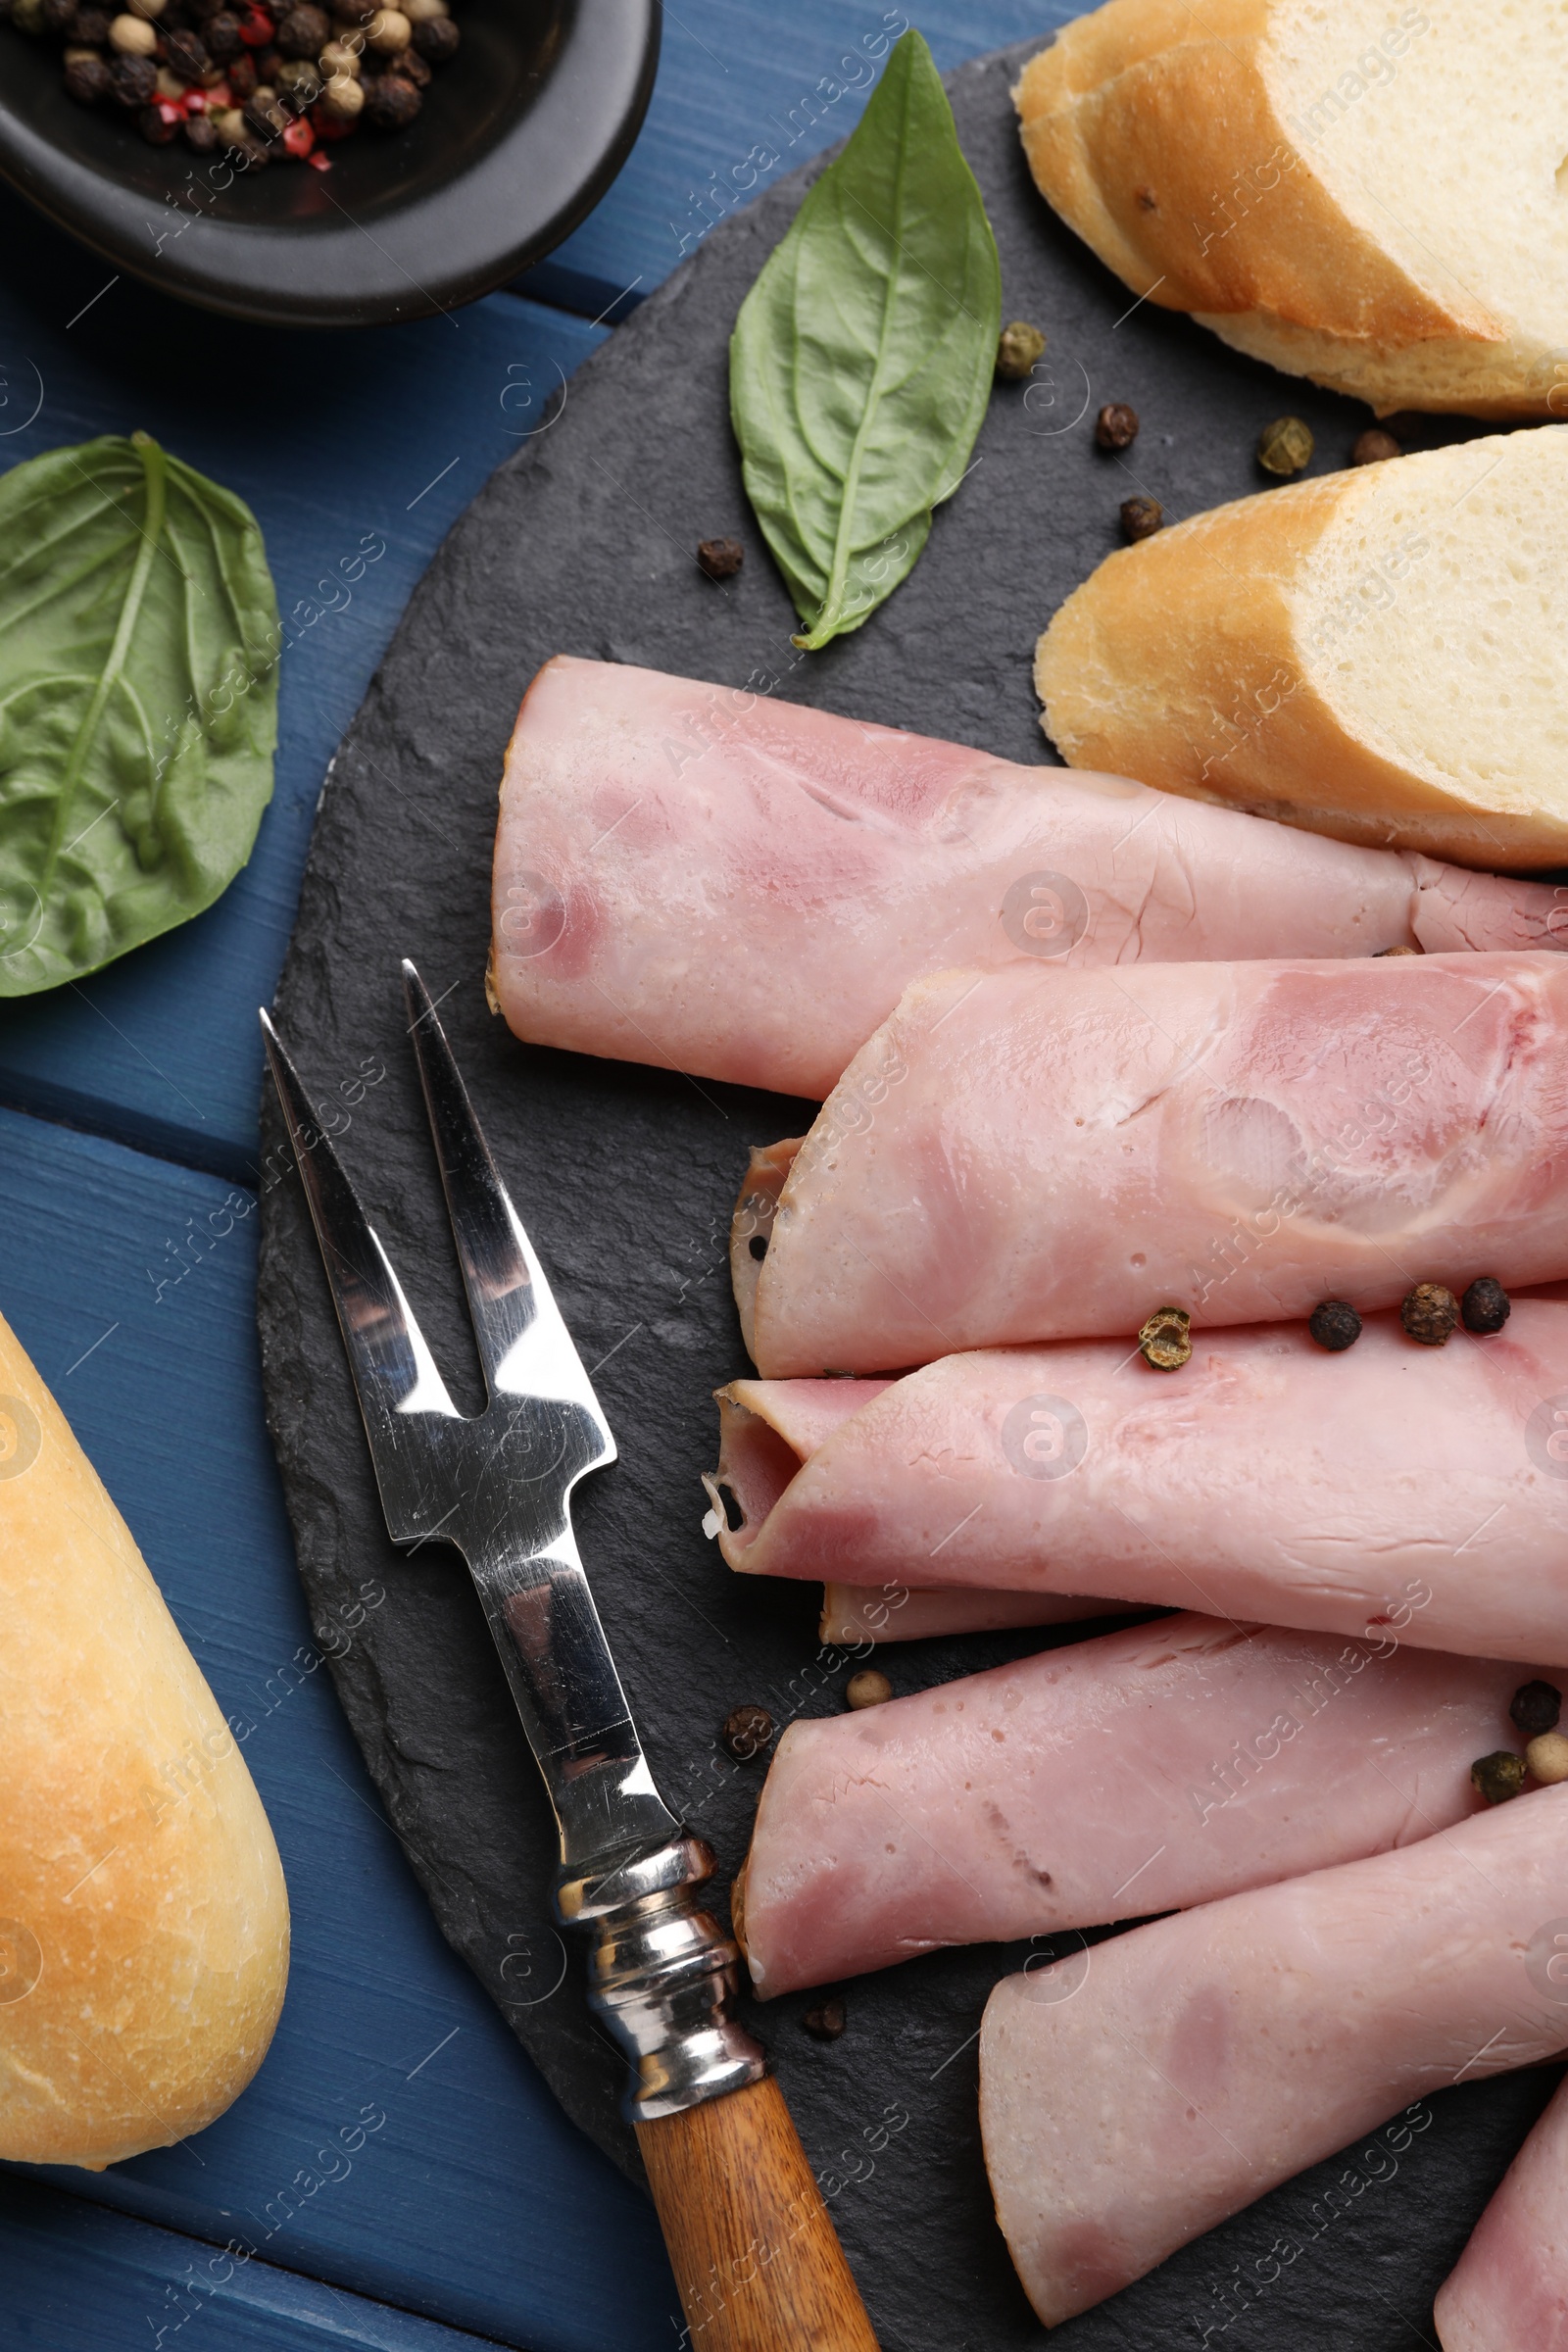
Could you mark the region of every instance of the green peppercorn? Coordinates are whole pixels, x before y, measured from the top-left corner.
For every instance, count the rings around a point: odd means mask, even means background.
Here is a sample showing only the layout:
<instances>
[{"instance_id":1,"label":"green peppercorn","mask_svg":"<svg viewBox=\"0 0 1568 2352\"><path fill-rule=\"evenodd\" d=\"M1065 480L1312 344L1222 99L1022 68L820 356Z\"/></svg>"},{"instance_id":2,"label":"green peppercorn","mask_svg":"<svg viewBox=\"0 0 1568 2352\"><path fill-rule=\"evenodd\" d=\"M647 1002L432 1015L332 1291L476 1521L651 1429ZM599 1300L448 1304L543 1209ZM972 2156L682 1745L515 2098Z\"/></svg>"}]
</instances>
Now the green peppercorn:
<instances>
[{"instance_id":1,"label":"green peppercorn","mask_svg":"<svg viewBox=\"0 0 1568 2352\"><path fill-rule=\"evenodd\" d=\"M1015 320L1004 327L1000 336L996 361L996 373L1004 380L1015 381L1026 379L1046 347L1046 338L1040 330L1027 321Z\"/></svg>"},{"instance_id":2,"label":"green peppercorn","mask_svg":"<svg viewBox=\"0 0 1568 2352\"><path fill-rule=\"evenodd\" d=\"M1361 1334L1362 1326L1358 1313L1348 1302L1335 1299L1323 1301L1313 1311L1307 1324L1310 1336L1318 1346L1329 1351L1343 1351L1354 1344Z\"/></svg>"},{"instance_id":3,"label":"green peppercorn","mask_svg":"<svg viewBox=\"0 0 1568 2352\"><path fill-rule=\"evenodd\" d=\"M1314 449L1314 438L1308 425L1299 416L1286 416L1276 419L1260 433L1256 451L1257 461L1264 470L1276 476L1287 477L1300 473L1310 462Z\"/></svg>"},{"instance_id":4,"label":"green peppercorn","mask_svg":"<svg viewBox=\"0 0 1568 2352\"><path fill-rule=\"evenodd\" d=\"M1459 1323L1459 1305L1452 1293L1439 1284L1423 1283L1415 1287L1400 1303L1400 1319L1406 1334L1423 1346L1438 1347L1445 1345Z\"/></svg>"},{"instance_id":5,"label":"green peppercorn","mask_svg":"<svg viewBox=\"0 0 1568 2352\"><path fill-rule=\"evenodd\" d=\"M1480 1277L1468 1287L1461 1300L1461 1316L1467 1331L1482 1335L1491 1335L1500 1331L1511 1313L1511 1300L1502 1286L1493 1278Z\"/></svg>"},{"instance_id":6,"label":"green peppercorn","mask_svg":"<svg viewBox=\"0 0 1568 2352\"><path fill-rule=\"evenodd\" d=\"M1471 1768L1472 1785L1488 1804L1495 1805L1515 1797L1522 1789L1527 1768L1525 1758L1511 1751L1495 1751L1475 1761Z\"/></svg>"},{"instance_id":7,"label":"green peppercorn","mask_svg":"<svg viewBox=\"0 0 1568 2352\"><path fill-rule=\"evenodd\" d=\"M1561 1694L1558 1689L1543 1680L1534 1680L1519 1688L1510 1703L1509 1714L1515 1725L1529 1739L1557 1730L1561 1708Z\"/></svg>"},{"instance_id":8,"label":"green peppercorn","mask_svg":"<svg viewBox=\"0 0 1568 2352\"><path fill-rule=\"evenodd\" d=\"M1189 1312L1167 1305L1156 1310L1141 1328L1138 1336L1139 1348L1147 1362L1153 1368L1169 1371L1181 1368L1191 1358L1192 1347Z\"/></svg>"}]
</instances>

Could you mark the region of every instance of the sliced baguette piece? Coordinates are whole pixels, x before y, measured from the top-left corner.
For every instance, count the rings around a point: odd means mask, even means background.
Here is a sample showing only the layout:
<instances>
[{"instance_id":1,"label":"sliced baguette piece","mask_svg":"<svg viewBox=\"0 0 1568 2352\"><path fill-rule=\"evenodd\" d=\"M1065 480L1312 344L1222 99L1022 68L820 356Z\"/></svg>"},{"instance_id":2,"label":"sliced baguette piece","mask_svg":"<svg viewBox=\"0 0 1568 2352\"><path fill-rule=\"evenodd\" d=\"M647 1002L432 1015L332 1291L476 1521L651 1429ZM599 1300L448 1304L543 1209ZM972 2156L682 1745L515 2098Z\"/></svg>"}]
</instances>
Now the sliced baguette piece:
<instances>
[{"instance_id":1,"label":"sliced baguette piece","mask_svg":"<svg viewBox=\"0 0 1568 2352\"><path fill-rule=\"evenodd\" d=\"M1498 10L1488 0L1115 0L1071 24L1026 67L1014 91L1026 158L1047 201L1139 297L1195 315L1234 348L1373 404L1514 419L1568 413L1568 15L1556 5Z\"/></svg>"},{"instance_id":2,"label":"sliced baguette piece","mask_svg":"<svg viewBox=\"0 0 1568 2352\"><path fill-rule=\"evenodd\" d=\"M1561 641L1568 609L1568 427L1551 426L1482 438L1262 493L1197 516L1107 558L1055 613L1037 648L1035 674L1046 731L1070 764L1123 773L1175 794L1230 806L1361 845L1394 846L1491 870L1524 870L1568 864L1568 702L1561 683Z\"/></svg>"}]
</instances>

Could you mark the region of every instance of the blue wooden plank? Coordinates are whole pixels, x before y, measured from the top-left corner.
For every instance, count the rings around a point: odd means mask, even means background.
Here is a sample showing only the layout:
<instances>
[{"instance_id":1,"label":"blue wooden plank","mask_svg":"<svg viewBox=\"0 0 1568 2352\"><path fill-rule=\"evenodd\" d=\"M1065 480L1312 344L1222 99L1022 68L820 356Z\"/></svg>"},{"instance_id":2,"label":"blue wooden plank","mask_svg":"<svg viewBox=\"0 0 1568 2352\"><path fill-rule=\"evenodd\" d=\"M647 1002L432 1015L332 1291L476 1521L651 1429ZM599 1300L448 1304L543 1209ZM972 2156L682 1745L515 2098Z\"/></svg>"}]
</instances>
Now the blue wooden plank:
<instances>
[{"instance_id":1,"label":"blue wooden plank","mask_svg":"<svg viewBox=\"0 0 1568 2352\"><path fill-rule=\"evenodd\" d=\"M448 317L356 334L283 335L207 317L112 273L7 194L0 196L0 466L101 432L144 428L247 498L263 523L290 642L281 662L281 727L276 791L249 867L206 915L80 985L0 1006L0 1098L239 1179L253 1173L261 1066L255 1006L270 1000L290 930L314 812L328 760L416 579L455 516L541 416L546 399L603 336L583 322L502 294ZM332 575L335 610L317 584Z\"/></svg>"},{"instance_id":2,"label":"blue wooden plank","mask_svg":"<svg viewBox=\"0 0 1568 2352\"><path fill-rule=\"evenodd\" d=\"M229 2352L483 2352L490 2340L377 2303L220 2247L171 2232L12 2175L0 2179L0 2346L37 2347L39 2352L103 2352L110 2345L145 2352L170 2352L185 2327L193 2329L178 2352L220 2342Z\"/></svg>"},{"instance_id":3,"label":"blue wooden plank","mask_svg":"<svg viewBox=\"0 0 1568 2352\"><path fill-rule=\"evenodd\" d=\"M243 1748L278 1835L294 1911L294 1965L278 2036L251 2090L206 2133L95 2176L56 2170L41 2178L215 2244L246 2235L265 2260L538 2352L637 2352L668 2345L675 2296L650 2205L569 2124L474 1980L441 1939L369 1787L324 1673L299 1665L314 1654L265 1429L253 1329L255 1200L219 1182L12 1112L0 1112L0 1307L51 1385L136 1537L225 1713L254 1726ZM341 2176L306 2191L322 2141L354 2133L368 2107L382 2116Z\"/></svg>"},{"instance_id":4,"label":"blue wooden plank","mask_svg":"<svg viewBox=\"0 0 1568 2352\"><path fill-rule=\"evenodd\" d=\"M785 12L771 0L681 0L677 13L666 2L664 34L655 94L640 137L616 183L586 222L546 263L517 281L519 289L596 318L619 298L621 309L652 291L683 257L697 250L710 226L761 188L854 128L896 32L911 22L926 36L942 71L996 47L1050 34L1081 10L1076 0L934 0L906 12L872 0L802 0Z\"/></svg>"}]
</instances>

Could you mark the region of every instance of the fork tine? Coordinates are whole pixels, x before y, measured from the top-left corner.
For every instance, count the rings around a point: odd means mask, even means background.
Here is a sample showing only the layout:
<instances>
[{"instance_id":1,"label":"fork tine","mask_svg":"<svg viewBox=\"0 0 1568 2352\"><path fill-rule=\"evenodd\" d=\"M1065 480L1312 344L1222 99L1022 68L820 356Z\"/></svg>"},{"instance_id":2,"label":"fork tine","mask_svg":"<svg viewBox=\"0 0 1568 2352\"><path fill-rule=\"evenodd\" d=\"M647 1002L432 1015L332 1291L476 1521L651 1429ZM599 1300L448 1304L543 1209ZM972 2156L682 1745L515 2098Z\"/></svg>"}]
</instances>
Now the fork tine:
<instances>
[{"instance_id":1,"label":"fork tine","mask_svg":"<svg viewBox=\"0 0 1568 2352\"><path fill-rule=\"evenodd\" d=\"M394 1540L412 1542L435 1532L441 1509L416 1444L416 1415L429 1414L454 1421L460 1418L386 1250L371 1225L328 1138L318 1125L306 1090L266 1010L260 1012L267 1054L327 1274L368 1437L387 1523Z\"/></svg>"},{"instance_id":2,"label":"fork tine","mask_svg":"<svg viewBox=\"0 0 1568 2352\"><path fill-rule=\"evenodd\" d=\"M609 1428L539 1260L485 1141L434 1006L414 963L405 957L402 967L410 1027L481 1363L492 1395L572 1396L592 1413L613 1459Z\"/></svg>"}]
</instances>

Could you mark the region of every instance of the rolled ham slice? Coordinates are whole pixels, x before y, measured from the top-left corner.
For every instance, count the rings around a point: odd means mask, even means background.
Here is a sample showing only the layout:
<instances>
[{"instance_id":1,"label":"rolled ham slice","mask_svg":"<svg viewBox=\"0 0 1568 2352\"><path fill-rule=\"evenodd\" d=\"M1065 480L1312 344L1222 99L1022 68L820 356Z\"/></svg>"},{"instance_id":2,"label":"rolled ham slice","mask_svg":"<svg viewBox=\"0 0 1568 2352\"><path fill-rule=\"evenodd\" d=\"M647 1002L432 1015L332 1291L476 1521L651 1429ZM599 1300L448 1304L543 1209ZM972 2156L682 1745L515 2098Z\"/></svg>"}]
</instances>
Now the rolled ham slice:
<instances>
[{"instance_id":1,"label":"rolled ham slice","mask_svg":"<svg viewBox=\"0 0 1568 2352\"><path fill-rule=\"evenodd\" d=\"M953 1356L891 1384L736 1382L719 1394L723 1453L713 1482L730 1507L717 1537L728 1564L743 1571L828 1581L1073 1592L1362 1638L1391 1624L1404 1642L1451 1652L1568 1665L1568 1304L1522 1298L1501 1334L1425 1348L1406 1337L1396 1314L1371 1317L1348 1353L1319 1349L1299 1323L1199 1333L1190 1362L1176 1373L1154 1371L1121 1342L1096 1341ZM826 1390L855 1401L825 1434L808 1401Z\"/></svg>"},{"instance_id":2,"label":"rolled ham slice","mask_svg":"<svg viewBox=\"0 0 1568 2352\"><path fill-rule=\"evenodd\" d=\"M1100 2302L1274 2186L1371 2132L1437 2089L1547 2058L1568 2039L1568 2011L1544 1981L1544 1962L1568 1911L1568 1787L1538 1790L1396 1852L1348 1863L1145 1926L1056 1967L1004 1980L987 2002L980 2040L980 2112L986 2158L999 2220L1031 2303L1049 2327ZM1499 2352L1522 2352L1542 2339L1530 2334L1486 2340Z\"/></svg>"},{"instance_id":3,"label":"rolled ham slice","mask_svg":"<svg viewBox=\"0 0 1568 2352\"><path fill-rule=\"evenodd\" d=\"M557 658L528 688L507 757L494 865L491 1000L520 1038L820 1099L915 977L977 959L1106 963L1272 955L1361 957L1399 945L1437 951L1552 946L1568 918L1550 888L1477 875L1413 854L1356 848L1092 772L1012 764L981 753L751 693L612 663Z\"/></svg>"},{"instance_id":4,"label":"rolled ham slice","mask_svg":"<svg viewBox=\"0 0 1568 2352\"><path fill-rule=\"evenodd\" d=\"M764 1997L866 1972L947 1944L1020 1938L1179 1908L1412 1841L1477 1811L1470 1765L1514 1738L1507 1703L1530 1670L1401 1648L1391 1633L1375 1645L1181 1615L1051 1651L858 1712L791 1724L768 1770L734 1907L755 1984Z\"/></svg>"},{"instance_id":5,"label":"rolled ham slice","mask_svg":"<svg viewBox=\"0 0 1568 2352\"><path fill-rule=\"evenodd\" d=\"M1568 2352L1568 2083L1554 2095L1486 2209L1460 2260L1435 2299L1434 2318L1445 2352ZM1568 1998L1568 1983L1557 1984L1558 1994Z\"/></svg>"},{"instance_id":6,"label":"rolled ham slice","mask_svg":"<svg viewBox=\"0 0 1568 2352\"><path fill-rule=\"evenodd\" d=\"M1480 1273L1518 1288L1568 1273L1568 959L1538 955L1476 955L1332 962L1263 960L1094 970L961 970L916 984L848 1068L803 1144L777 1146L756 1158L732 1229L732 1273L749 1351L767 1377L901 1368L967 1348L1136 1332L1156 1306L1177 1305L1209 1327L1306 1316L1324 1298L1347 1298L1362 1311L1395 1304L1421 1279L1460 1292Z\"/></svg>"}]
</instances>

